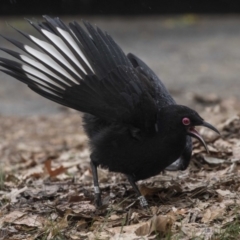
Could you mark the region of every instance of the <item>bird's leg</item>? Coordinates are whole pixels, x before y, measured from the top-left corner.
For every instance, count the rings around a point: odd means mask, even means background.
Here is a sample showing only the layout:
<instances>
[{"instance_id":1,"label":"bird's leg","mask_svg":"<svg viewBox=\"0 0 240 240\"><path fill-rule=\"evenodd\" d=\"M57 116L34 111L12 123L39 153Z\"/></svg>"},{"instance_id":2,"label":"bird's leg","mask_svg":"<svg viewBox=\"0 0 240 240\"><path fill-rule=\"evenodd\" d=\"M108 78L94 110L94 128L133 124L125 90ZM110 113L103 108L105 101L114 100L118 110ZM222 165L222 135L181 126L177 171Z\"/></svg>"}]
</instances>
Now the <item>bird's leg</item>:
<instances>
[{"instance_id":1,"label":"bird's leg","mask_svg":"<svg viewBox=\"0 0 240 240\"><path fill-rule=\"evenodd\" d=\"M92 160L92 158L90 164L91 166L93 178L94 187L95 201L96 206L98 207L102 206L101 195L101 191L99 187L98 176L97 170L97 166L95 164Z\"/></svg>"},{"instance_id":2,"label":"bird's leg","mask_svg":"<svg viewBox=\"0 0 240 240\"><path fill-rule=\"evenodd\" d=\"M140 200L140 205L143 207L148 207L148 203L146 199L141 193L139 189L136 184L131 175L126 175L128 179L129 182L137 194L138 196L139 202Z\"/></svg>"}]
</instances>

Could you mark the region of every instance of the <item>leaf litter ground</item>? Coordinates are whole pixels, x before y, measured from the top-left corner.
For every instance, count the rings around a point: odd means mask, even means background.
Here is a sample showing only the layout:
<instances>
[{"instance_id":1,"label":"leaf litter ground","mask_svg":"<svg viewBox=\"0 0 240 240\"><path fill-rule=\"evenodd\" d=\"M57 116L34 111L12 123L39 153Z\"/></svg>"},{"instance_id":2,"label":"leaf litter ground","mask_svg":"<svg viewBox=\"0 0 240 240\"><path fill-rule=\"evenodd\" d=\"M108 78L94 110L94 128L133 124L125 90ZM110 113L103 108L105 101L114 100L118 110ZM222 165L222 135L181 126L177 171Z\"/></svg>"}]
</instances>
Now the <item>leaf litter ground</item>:
<instances>
[{"instance_id":1,"label":"leaf litter ground","mask_svg":"<svg viewBox=\"0 0 240 240\"><path fill-rule=\"evenodd\" d=\"M221 131L221 137L203 128L199 130L208 144L210 152L208 156L200 144L194 141L194 151L190 167L184 172L164 172L155 177L139 182L141 191L146 197L150 205L150 209L142 209L139 205L134 192L122 174L111 173L103 169L99 169L99 179L103 195L104 206L100 209L95 209L92 185L92 174L89 165L89 157L88 140L81 126L81 118L78 113L71 111L57 115L45 117L38 116L30 117L0 117L0 239L91 239L190 239L239 239L240 233L240 173L240 123L239 118L240 108L238 102L233 99L221 101L213 97L207 98L193 98L202 108L202 116Z\"/></svg>"}]
</instances>

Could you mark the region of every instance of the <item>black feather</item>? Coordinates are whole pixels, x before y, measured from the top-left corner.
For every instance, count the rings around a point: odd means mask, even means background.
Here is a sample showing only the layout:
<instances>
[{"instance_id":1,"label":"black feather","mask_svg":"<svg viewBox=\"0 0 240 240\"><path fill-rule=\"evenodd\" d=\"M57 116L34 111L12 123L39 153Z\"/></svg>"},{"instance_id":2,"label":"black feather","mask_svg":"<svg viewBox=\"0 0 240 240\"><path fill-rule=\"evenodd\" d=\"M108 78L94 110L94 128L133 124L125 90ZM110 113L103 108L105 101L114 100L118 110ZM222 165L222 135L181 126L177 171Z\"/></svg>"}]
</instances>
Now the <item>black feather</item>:
<instances>
[{"instance_id":1,"label":"black feather","mask_svg":"<svg viewBox=\"0 0 240 240\"><path fill-rule=\"evenodd\" d=\"M135 181L153 176L166 169L173 170L185 170L190 162L192 150L192 141L190 136L197 136L193 126L201 125L209 127L216 132L216 129L205 122L195 111L184 106L177 105L162 82L150 68L140 59L131 53L126 55L109 34L85 21L83 23L85 29L75 22L70 23L69 27L58 18L52 18L44 16L45 21L41 22L27 21L44 37L45 42L19 30L16 30L36 45L41 51L34 49L26 44L7 37L3 37L28 55L3 48L0 49L9 54L20 62L15 61L4 58L0 58L1 71L28 85L28 87L45 98L84 113L84 127L90 139L91 151L91 164L94 181L96 200L97 205L101 204L100 193L96 170L99 165L106 167L111 171L120 172L126 175L129 181L136 191L140 198L144 200L136 186ZM188 118L190 126L184 125L183 118ZM146 205L146 201L142 201L142 206Z\"/></svg>"}]
</instances>

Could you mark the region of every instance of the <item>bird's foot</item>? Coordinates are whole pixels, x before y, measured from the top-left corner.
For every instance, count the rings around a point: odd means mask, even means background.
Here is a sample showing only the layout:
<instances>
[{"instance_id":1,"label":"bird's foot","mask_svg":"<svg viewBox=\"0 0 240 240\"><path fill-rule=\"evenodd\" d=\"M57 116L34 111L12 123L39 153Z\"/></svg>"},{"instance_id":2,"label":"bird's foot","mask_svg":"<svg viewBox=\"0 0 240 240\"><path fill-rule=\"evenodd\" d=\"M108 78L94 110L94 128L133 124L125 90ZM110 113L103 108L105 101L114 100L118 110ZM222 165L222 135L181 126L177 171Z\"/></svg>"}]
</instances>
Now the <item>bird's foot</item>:
<instances>
[{"instance_id":1,"label":"bird's foot","mask_svg":"<svg viewBox=\"0 0 240 240\"><path fill-rule=\"evenodd\" d=\"M97 208L98 208L102 206L101 194L95 194L95 204Z\"/></svg>"},{"instance_id":2,"label":"bird's foot","mask_svg":"<svg viewBox=\"0 0 240 240\"><path fill-rule=\"evenodd\" d=\"M181 170L181 158L178 159L166 168L163 170L172 171L176 171Z\"/></svg>"},{"instance_id":3,"label":"bird's foot","mask_svg":"<svg viewBox=\"0 0 240 240\"><path fill-rule=\"evenodd\" d=\"M95 200L95 204L97 208L101 207L102 206L101 193L100 188L98 186L94 186Z\"/></svg>"},{"instance_id":4,"label":"bird's foot","mask_svg":"<svg viewBox=\"0 0 240 240\"><path fill-rule=\"evenodd\" d=\"M148 207L148 203L145 197L143 196L139 196L138 198L140 202L140 205L144 208Z\"/></svg>"}]
</instances>

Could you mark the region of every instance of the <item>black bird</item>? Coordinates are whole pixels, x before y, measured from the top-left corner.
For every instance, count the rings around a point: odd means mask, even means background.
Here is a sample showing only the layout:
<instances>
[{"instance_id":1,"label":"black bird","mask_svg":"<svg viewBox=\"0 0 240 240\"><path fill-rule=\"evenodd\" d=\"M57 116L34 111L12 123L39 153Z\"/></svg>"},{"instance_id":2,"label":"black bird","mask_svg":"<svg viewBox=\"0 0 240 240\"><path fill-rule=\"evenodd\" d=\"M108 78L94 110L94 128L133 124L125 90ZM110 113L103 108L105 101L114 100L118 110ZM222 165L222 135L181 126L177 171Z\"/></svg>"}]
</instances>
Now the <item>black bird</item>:
<instances>
[{"instance_id":1,"label":"black bird","mask_svg":"<svg viewBox=\"0 0 240 240\"><path fill-rule=\"evenodd\" d=\"M58 18L52 18L44 16L45 22L28 22L46 39L44 41L24 32L16 30L38 47L37 49L13 39L2 36L27 54L19 53L10 49L0 48L22 62L18 62L4 58L0 58L1 71L28 85L29 88L46 98L65 106L75 109L84 113L84 128L90 140L91 154L91 166L93 174L94 188L96 205L101 206L101 195L98 181L97 166L107 167L110 171L124 173L137 194L142 206L147 206L147 201L141 194L135 182L159 174L163 169L174 170L185 170L189 164L192 151L192 142L191 137L195 137L202 142L207 150L206 144L194 127L199 126L205 126L218 133L214 127L205 121L193 110L185 106L177 105L163 84L155 74L142 60L130 53L126 55L109 34L85 21L83 23L85 30L76 22L72 22L67 26Z\"/></svg>"}]
</instances>

